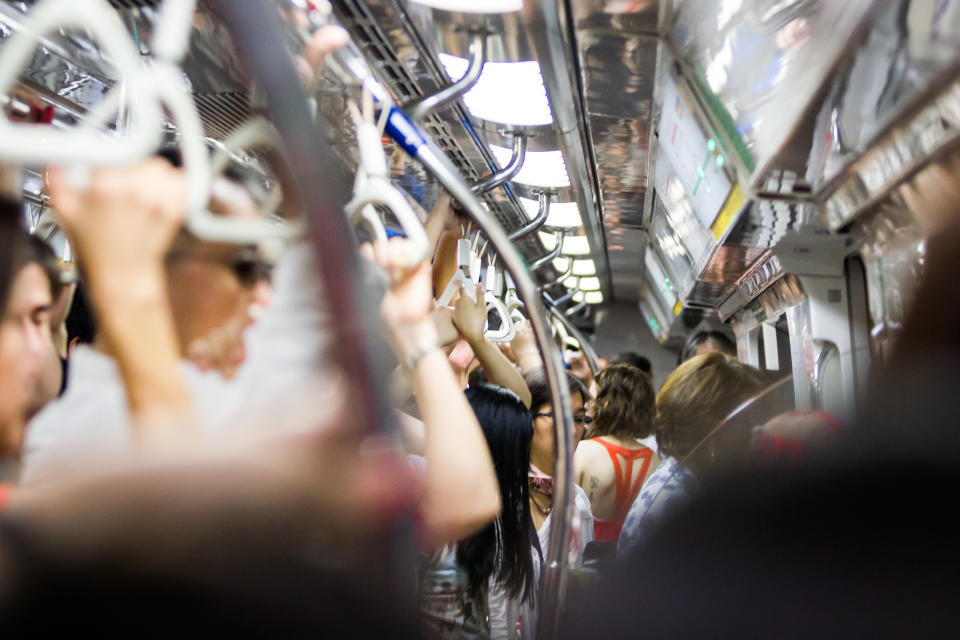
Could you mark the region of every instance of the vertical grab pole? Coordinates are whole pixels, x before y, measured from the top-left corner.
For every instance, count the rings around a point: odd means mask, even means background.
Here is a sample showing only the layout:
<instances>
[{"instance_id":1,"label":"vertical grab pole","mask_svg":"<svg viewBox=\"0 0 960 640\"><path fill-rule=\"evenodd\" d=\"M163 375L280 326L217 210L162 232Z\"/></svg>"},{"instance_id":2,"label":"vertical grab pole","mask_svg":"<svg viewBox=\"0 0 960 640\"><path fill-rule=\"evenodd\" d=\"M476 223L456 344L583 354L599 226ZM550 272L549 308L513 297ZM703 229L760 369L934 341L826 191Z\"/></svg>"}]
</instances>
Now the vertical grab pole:
<instances>
[{"instance_id":1,"label":"vertical grab pole","mask_svg":"<svg viewBox=\"0 0 960 640\"><path fill-rule=\"evenodd\" d=\"M375 318L378 314L364 308L359 277L359 259L351 243L342 241L352 233L342 209L348 198L341 183L334 178L339 173L328 140L333 139L312 116L292 60L283 45L284 39L277 17L268 4L257 0L212 0L214 7L227 26L244 64L266 97L267 115L276 128L290 164L293 180L308 219L331 322L330 350L350 389L356 394L353 406L358 427L363 435L382 432L389 427L385 387L375 373L373 354L369 347L366 324L356 319ZM397 596L405 598L404 605L408 611L416 611L416 538L412 518L398 518L393 524L383 560L385 577L392 582Z\"/></svg>"},{"instance_id":2,"label":"vertical grab pole","mask_svg":"<svg viewBox=\"0 0 960 640\"><path fill-rule=\"evenodd\" d=\"M550 537L542 574L543 582L537 606L539 613L537 637L546 640L555 636L560 610L566 592L570 515L573 494L572 481L572 444L573 420L570 391L560 353L553 342L549 321L535 281L522 257L512 244L507 233L496 219L485 210L476 196L447 156L431 141L398 109L392 108L388 118L386 132L412 156L420 160L425 166L471 217L497 252L505 268L513 278L520 296L526 306L532 329L543 359L547 382L550 387L555 429L555 486Z\"/></svg>"}]
</instances>

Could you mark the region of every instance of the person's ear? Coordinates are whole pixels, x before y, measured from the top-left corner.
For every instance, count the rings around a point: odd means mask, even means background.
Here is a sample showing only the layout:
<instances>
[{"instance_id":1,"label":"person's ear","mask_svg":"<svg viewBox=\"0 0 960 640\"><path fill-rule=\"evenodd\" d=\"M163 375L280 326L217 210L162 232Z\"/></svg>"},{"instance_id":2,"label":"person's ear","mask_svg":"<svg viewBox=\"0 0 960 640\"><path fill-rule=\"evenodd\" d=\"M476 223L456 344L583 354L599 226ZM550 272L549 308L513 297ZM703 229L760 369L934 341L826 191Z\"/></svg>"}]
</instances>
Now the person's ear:
<instances>
[{"instance_id":1,"label":"person's ear","mask_svg":"<svg viewBox=\"0 0 960 640\"><path fill-rule=\"evenodd\" d=\"M75 337L70 340L67 346L67 354L68 358L72 353L73 349L80 344L80 337Z\"/></svg>"}]
</instances>

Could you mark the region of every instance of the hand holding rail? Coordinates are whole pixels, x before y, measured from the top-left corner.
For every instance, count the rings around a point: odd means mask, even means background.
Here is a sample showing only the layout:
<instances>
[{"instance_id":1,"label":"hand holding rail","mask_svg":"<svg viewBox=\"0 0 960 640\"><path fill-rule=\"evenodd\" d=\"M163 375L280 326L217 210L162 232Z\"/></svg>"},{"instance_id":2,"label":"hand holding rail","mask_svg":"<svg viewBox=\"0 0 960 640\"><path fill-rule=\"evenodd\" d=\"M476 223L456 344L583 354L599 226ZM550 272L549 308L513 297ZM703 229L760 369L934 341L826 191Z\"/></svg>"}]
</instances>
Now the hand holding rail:
<instances>
[{"instance_id":1,"label":"hand holding rail","mask_svg":"<svg viewBox=\"0 0 960 640\"><path fill-rule=\"evenodd\" d=\"M475 263L472 257L471 245L469 239L461 237L457 243L457 259L458 269L453 276L436 302L436 307L444 307L449 306L455 293L460 289L476 303L476 293L474 275L474 269Z\"/></svg>"},{"instance_id":2,"label":"hand holding rail","mask_svg":"<svg viewBox=\"0 0 960 640\"><path fill-rule=\"evenodd\" d=\"M390 207L414 248L408 258L408 266L413 267L425 259L429 250L429 242L422 224L407 200L390 181L387 158L382 146L380 132L374 120L373 96L368 90L364 90L364 104L362 117L354 106L352 110L357 121L357 136L360 159L352 198L345 208L349 220L354 223L361 216L371 229L375 237L374 248L386 246L386 233L377 213L371 205L379 204Z\"/></svg>"}]
</instances>

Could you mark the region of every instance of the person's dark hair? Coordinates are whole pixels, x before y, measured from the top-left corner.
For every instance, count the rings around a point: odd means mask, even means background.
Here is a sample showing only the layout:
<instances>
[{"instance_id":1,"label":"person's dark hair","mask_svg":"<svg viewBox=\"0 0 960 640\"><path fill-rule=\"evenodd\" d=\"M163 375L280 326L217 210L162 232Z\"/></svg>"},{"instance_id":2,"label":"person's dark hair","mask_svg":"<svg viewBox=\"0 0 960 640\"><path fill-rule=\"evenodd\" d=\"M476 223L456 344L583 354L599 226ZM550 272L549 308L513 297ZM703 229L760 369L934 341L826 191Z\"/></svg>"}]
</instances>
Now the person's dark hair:
<instances>
[{"instance_id":1,"label":"person's dark hair","mask_svg":"<svg viewBox=\"0 0 960 640\"><path fill-rule=\"evenodd\" d=\"M0 192L0 314L5 308L8 291L14 275L13 256L16 251L19 209L19 205L4 194Z\"/></svg>"},{"instance_id":2,"label":"person's dark hair","mask_svg":"<svg viewBox=\"0 0 960 640\"><path fill-rule=\"evenodd\" d=\"M48 243L35 235L29 235L27 242L27 249L22 265L35 263L42 268L49 281L52 299L56 299L64 287L61 277L61 272L58 258Z\"/></svg>"},{"instance_id":3,"label":"person's dark hair","mask_svg":"<svg viewBox=\"0 0 960 640\"><path fill-rule=\"evenodd\" d=\"M633 366L648 374L653 370L649 359L635 352L620 352L609 361L609 365L624 364Z\"/></svg>"},{"instance_id":4,"label":"person's dark hair","mask_svg":"<svg viewBox=\"0 0 960 640\"><path fill-rule=\"evenodd\" d=\"M683 363L669 376L656 398L655 429L660 450L670 456L682 458L687 455L740 404L766 387L767 379L761 372L722 353L707 353L695 357Z\"/></svg>"},{"instance_id":5,"label":"person's dark hair","mask_svg":"<svg viewBox=\"0 0 960 640\"><path fill-rule=\"evenodd\" d=\"M531 410L536 411L542 406L551 404L552 400L549 386L543 368L537 368L527 373L524 378L531 395ZM580 393L585 405L590 397L588 389L582 381L569 373L565 373L571 393Z\"/></svg>"},{"instance_id":6,"label":"person's dark hair","mask_svg":"<svg viewBox=\"0 0 960 640\"><path fill-rule=\"evenodd\" d=\"M623 438L645 438L653 433L655 406L655 396L654 391L646 375L639 368L625 364L614 364L601 371L596 380L597 390L593 411L593 420L588 437L592 438L608 435Z\"/></svg>"},{"instance_id":7,"label":"person's dark hair","mask_svg":"<svg viewBox=\"0 0 960 640\"><path fill-rule=\"evenodd\" d=\"M532 599L535 587L534 572L531 549L536 549L540 553L539 543L529 509L528 473L530 448L534 430L530 413L516 395L505 389L491 385L481 385L468 388L466 395L483 430L494 464L500 491L502 507L497 519L480 532L460 542L457 549L457 562L468 571L470 593L476 597L484 593L490 578L502 585L511 598Z\"/></svg>"},{"instance_id":8,"label":"person's dark hair","mask_svg":"<svg viewBox=\"0 0 960 640\"><path fill-rule=\"evenodd\" d=\"M96 321L93 307L86 293L84 282L78 282L69 311L65 320L68 344L76 340L81 344L92 344L96 336Z\"/></svg>"},{"instance_id":9,"label":"person's dark hair","mask_svg":"<svg viewBox=\"0 0 960 640\"><path fill-rule=\"evenodd\" d=\"M690 336L684 346L679 357L678 366L696 355L698 348L705 343L710 343L716 351L730 356L737 357L737 351L736 346L724 333L714 330L712 331L703 331Z\"/></svg>"}]
</instances>

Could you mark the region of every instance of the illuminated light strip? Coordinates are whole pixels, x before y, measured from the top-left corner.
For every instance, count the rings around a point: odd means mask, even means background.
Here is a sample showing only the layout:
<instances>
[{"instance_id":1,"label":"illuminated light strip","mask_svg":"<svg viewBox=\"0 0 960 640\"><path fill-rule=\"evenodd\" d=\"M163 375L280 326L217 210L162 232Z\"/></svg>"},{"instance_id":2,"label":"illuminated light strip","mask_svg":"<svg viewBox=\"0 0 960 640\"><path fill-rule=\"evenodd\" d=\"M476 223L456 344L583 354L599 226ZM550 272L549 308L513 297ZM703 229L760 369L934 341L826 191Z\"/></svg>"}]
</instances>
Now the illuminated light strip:
<instances>
[{"instance_id":1,"label":"illuminated light strip","mask_svg":"<svg viewBox=\"0 0 960 640\"><path fill-rule=\"evenodd\" d=\"M479 79L472 89L463 96L463 101L471 115L491 122L524 126L539 126L553 124L553 117L543 80L539 61L534 60L515 62L485 62ZM470 64L467 59L440 52L439 58L451 80L456 81L463 76Z\"/></svg>"},{"instance_id":2,"label":"illuminated light strip","mask_svg":"<svg viewBox=\"0 0 960 640\"><path fill-rule=\"evenodd\" d=\"M570 181L562 152L558 150L550 151L527 151L522 168L513 181L524 185L543 187L570 187ZM490 145L491 150L501 167L506 165L512 156L512 150L507 148L494 145Z\"/></svg>"},{"instance_id":3,"label":"illuminated light strip","mask_svg":"<svg viewBox=\"0 0 960 640\"><path fill-rule=\"evenodd\" d=\"M582 227L582 220L577 202L552 202L550 205L549 214L545 225L549 227L558 228L576 229ZM529 219L534 219L539 211L539 201L521 197L519 199Z\"/></svg>"}]
</instances>

